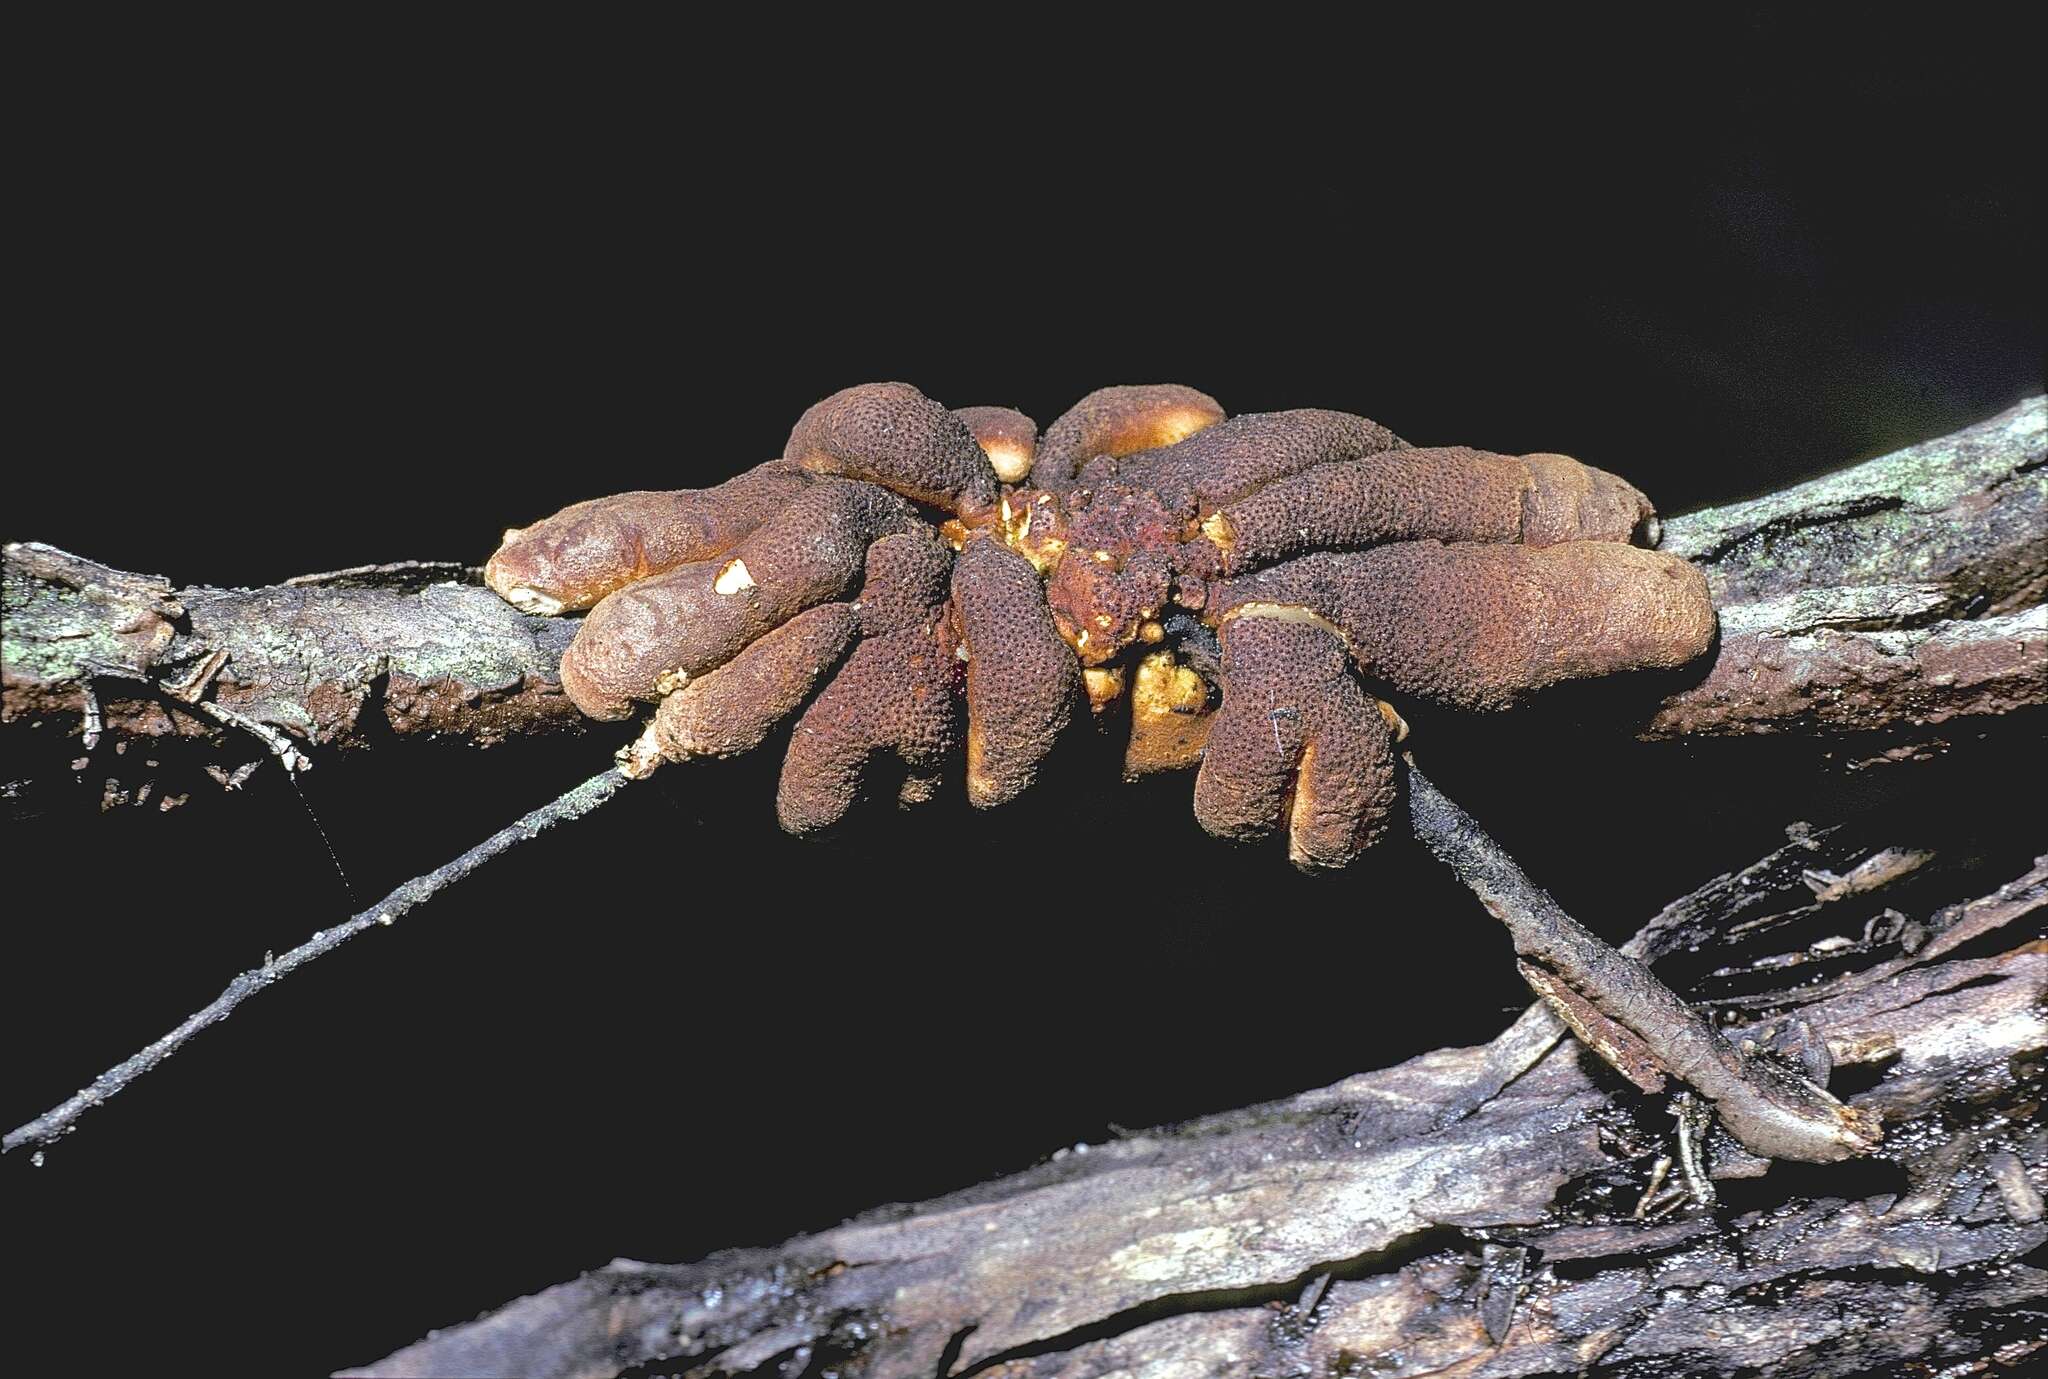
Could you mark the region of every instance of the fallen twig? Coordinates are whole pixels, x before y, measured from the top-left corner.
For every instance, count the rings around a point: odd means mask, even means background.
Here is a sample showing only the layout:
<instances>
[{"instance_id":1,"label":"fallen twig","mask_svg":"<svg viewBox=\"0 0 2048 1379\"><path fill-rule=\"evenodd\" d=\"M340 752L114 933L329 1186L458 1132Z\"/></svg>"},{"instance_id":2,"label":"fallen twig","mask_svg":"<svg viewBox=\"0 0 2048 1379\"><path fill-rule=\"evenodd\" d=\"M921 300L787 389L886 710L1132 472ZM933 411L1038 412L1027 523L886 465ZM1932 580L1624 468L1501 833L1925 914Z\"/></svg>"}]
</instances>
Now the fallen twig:
<instances>
[{"instance_id":1,"label":"fallen twig","mask_svg":"<svg viewBox=\"0 0 2048 1379\"><path fill-rule=\"evenodd\" d=\"M1768 1157L1825 1163L1865 1153L1879 1141L1877 1121L1844 1105L1811 1081L1742 1054L1635 958L1617 951L1569 916L1464 812L1412 766L1408 770L1410 805L1416 834L1510 931L1528 982L1589 1046L1644 1090L1656 1090L1666 1072L1713 1101L1728 1131L1750 1151Z\"/></svg>"},{"instance_id":2,"label":"fallen twig","mask_svg":"<svg viewBox=\"0 0 2048 1379\"><path fill-rule=\"evenodd\" d=\"M504 852L555 825L581 817L608 801L629 778L609 769L529 813L437 869L401 884L383 899L335 927L318 931L304 943L234 978L214 1001L188 1017L170 1032L106 1072L64 1102L0 1139L0 1152L49 1143L72 1131L81 1117L162 1063L199 1033L223 1020L249 997L369 929L386 925Z\"/></svg>"}]
</instances>

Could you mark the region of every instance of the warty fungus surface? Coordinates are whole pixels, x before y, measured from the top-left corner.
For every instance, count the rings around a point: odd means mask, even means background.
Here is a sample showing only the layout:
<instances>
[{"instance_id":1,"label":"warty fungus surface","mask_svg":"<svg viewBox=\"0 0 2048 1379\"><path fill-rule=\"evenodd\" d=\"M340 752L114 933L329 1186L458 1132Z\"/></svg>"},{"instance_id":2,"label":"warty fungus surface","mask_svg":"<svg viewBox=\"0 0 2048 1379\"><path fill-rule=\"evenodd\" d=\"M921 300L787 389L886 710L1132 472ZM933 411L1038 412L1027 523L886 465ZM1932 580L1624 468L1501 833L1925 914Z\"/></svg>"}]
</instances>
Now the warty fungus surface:
<instances>
[{"instance_id":1,"label":"warty fungus surface","mask_svg":"<svg viewBox=\"0 0 2048 1379\"><path fill-rule=\"evenodd\" d=\"M929 799L961 754L970 801L996 807L1026 790L1059 737L1085 721L1097 732L1128 717L1128 774L1199 765L1194 815L1211 834L1250 841L1286 832L1291 858L1304 869L1344 866L1379 836L1394 798L1402 699L1494 712L1562 681L1685 664L1708 649L1717 624L1704 577L1681 558L1659 552L1652 505L1625 480L1560 455L1413 447L1374 421L1315 408L1228 417L1209 395L1178 385L1115 386L1092 393L1045 429L1007 407L946 408L903 382L846 388L804 412L779 458L712 488L603 497L510 532L485 569L489 586L526 611L588 612L562 663L563 687L584 713L616 720L658 702L649 732L623 758L640 771L661 760L751 751L794 716L776 803L783 827L801 833L833 825L887 772L901 803Z\"/></svg>"}]
</instances>

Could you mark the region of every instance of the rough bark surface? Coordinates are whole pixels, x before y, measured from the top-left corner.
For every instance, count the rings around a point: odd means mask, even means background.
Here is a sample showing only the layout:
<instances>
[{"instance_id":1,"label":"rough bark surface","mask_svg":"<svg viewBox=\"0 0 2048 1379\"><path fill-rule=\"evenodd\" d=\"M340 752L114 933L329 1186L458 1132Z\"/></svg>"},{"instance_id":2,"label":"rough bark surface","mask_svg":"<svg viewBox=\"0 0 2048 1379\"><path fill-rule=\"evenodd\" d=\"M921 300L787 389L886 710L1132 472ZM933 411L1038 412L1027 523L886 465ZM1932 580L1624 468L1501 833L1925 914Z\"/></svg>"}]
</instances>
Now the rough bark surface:
<instances>
[{"instance_id":1,"label":"rough bark surface","mask_svg":"<svg viewBox=\"0 0 2048 1379\"><path fill-rule=\"evenodd\" d=\"M1645 735L1664 737L1742 733L1833 733L1922 727L2048 703L2048 402L2035 397L1980 425L1748 502L1701 511L1668 522L1660 546L1704 568L1720 614L1722 636L1711 668L1699 683L1669 698L1651 719Z\"/></svg>"},{"instance_id":2,"label":"rough bark surface","mask_svg":"<svg viewBox=\"0 0 2048 1379\"><path fill-rule=\"evenodd\" d=\"M518 736L586 728L559 688L558 663L576 622L521 615L478 584L476 570L449 562L411 562L310 576L261 590L178 588L161 576L133 574L33 543L13 543L4 552L5 633L0 725L25 776L4 787L19 796L41 777L103 793L106 803L161 806L190 788L158 750L177 741L219 778L249 761L252 742L186 702L204 698L318 751L386 740L456 739L488 747ZM1714 590L1723 630L1710 668L1693 671L1642 727L1648 737L1773 733L1832 735L1917 729L2048 702L2048 399L2032 398L1982 424L1753 501L1702 511L1667 522L1660 545L1702 566ZM100 744L77 770L90 690L100 709Z\"/></svg>"},{"instance_id":3,"label":"rough bark surface","mask_svg":"<svg viewBox=\"0 0 2048 1379\"><path fill-rule=\"evenodd\" d=\"M1486 1075L1492 1048L1444 1050L1279 1102L1066 1151L1017 1176L912 1207L889 1207L820 1234L675 1267L621 1261L430 1338L352 1374L598 1376L669 1360L656 1373L1077 1376L1865 1374L1913 1362L1929 1373L2013 1372L2048 1346L2048 1273L2021 1261L2047 1241L2048 1131L2038 1114L2048 1045L2048 942L2027 939L2027 919L2048 903L2048 858L1983 896L1909 918L1888 905L1901 881L1937 864L1925 853L1796 828L1785 848L1668 906L1634 946L1696 974L1686 985L1735 1034L1765 1045L1810 1028L1826 1042L1839 1087L1865 1069L1851 1103L1883 1118L1887 1139L1875 1159L1816 1168L1759 1161L1716 1132L1707 1151L1720 1202L1653 1193L1672 1135L1662 1100L1644 1097L1570 1039L1462 1119L1446 1124L1443 1109Z\"/></svg>"},{"instance_id":4,"label":"rough bark surface","mask_svg":"<svg viewBox=\"0 0 2048 1379\"><path fill-rule=\"evenodd\" d=\"M263 589L174 588L162 577L129 574L35 543L15 543L4 552L4 688L0 712L14 778L1 787L11 797L74 785L100 795L104 804L171 808L197 790L239 783L238 771L270 750L261 737L201 711L209 703L314 751L385 741L454 739L485 747L537 733L586 731L587 722L561 692L557 668L576 624L522 615L475 582L475 572L453 564L412 562L308 577Z\"/></svg>"}]
</instances>

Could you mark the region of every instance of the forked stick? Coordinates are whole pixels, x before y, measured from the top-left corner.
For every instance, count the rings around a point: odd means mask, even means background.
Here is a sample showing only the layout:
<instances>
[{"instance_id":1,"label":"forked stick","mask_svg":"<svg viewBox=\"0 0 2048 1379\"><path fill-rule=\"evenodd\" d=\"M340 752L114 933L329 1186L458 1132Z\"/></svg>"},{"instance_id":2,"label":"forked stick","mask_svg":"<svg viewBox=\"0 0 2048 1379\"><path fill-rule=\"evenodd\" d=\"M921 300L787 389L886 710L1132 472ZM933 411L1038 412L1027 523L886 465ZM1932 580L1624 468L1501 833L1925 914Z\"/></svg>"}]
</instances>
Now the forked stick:
<instances>
[{"instance_id":1,"label":"forked stick","mask_svg":"<svg viewBox=\"0 0 2048 1379\"><path fill-rule=\"evenodd\" d=\"M1882 1135L1874 1116L1841 1103L1818 1084L1759 1059L1746 1057L1635 958L1616 950L1566 914L1475 821L1414 768L1408 759L1409 804L1416 835L1510 931L1526 980L1587 1044L1640 1087L1654 1091L1667 1073L1712 1100L1726 1128L1746 1149L1766 1157L1826 1163L1867 1153Z\"/></svg>"}]
</instances>

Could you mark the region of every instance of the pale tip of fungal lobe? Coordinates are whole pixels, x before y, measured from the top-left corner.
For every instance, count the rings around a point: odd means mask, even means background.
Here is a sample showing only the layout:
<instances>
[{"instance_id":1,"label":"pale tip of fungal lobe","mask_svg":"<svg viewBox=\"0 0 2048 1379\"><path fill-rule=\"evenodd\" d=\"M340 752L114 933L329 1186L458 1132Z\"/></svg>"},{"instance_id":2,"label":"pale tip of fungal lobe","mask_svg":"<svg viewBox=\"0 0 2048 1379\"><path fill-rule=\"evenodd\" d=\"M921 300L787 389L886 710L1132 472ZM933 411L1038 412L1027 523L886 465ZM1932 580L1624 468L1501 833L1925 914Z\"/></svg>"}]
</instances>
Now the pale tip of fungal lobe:
<instances>
[{"instance_id":1,"label":"pale tip of fungal lobe","mask_svg":"<svg viewBox=\"0 0 2048 1379\"><path fill-rule=\"evenodd\" d=\"M984 442L983 448L998 479L1005 483L1017 483L1029 474L1034 456L1019 445Z\"/></svg>"}]
</instances>

